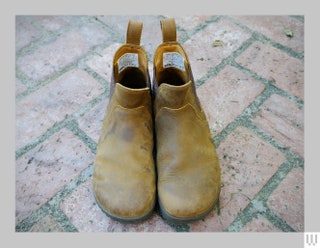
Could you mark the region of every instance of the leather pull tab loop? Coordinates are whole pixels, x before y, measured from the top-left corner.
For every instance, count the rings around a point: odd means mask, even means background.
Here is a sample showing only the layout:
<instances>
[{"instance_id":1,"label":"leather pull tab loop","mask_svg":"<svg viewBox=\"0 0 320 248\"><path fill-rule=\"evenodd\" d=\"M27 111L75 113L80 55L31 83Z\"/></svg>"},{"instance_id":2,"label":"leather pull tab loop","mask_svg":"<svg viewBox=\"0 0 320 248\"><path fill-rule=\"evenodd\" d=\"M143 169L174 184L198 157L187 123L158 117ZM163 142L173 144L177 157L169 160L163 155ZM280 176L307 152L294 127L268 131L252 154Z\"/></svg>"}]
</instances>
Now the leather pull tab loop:
<instances>
[{"instance_id":1,"label":"leather pull tab loop","mask_svg":"<svg viewBox=\"0 0 320 248\"><path fill-rule=\"evenodd\" d=\"M140 22L133 20L129 20L127 30L126 43L129 44L140 45L141 36L142 32L142 28L143 26L142 22Z\"/></svg>"},{"instance_id":2,"label":"leather pull tab loop","mask_svg":"<svg viewBox=\"0 0 320 248\"><path fill-rule=\"evenodd\" d=\"M176 41L176 28L175 19L173 18L167 18L160 20L161 25L162 33L163 42L167 42Z\"/></svg>"}]
</instances>

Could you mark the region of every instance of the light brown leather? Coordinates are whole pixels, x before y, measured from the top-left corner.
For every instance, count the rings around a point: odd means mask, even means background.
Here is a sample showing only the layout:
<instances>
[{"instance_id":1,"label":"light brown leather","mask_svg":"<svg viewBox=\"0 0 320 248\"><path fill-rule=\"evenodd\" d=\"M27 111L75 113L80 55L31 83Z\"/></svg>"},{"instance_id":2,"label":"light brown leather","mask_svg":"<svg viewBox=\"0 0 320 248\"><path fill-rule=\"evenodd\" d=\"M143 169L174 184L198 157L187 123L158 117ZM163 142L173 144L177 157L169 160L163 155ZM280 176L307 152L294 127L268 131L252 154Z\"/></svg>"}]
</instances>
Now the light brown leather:
<instances>
[{"instance_id":1,"label":"light brown leather","mask_svg":"<svg viewBox=\"0 0 320 248\"><path fill-rule=\"evenodd\" d=\"M152 212L155 204L156 196L155 168L153 157L153 125L150 86L147 55L143 47L140 46L140 39L142 27L142 23L130 20L128 24L126 44L122 45L115 53L113 63L113 70L110 101L107 106L98 143L94 165L93 180L93 187L96 200L103 211L113 218L120 221L138 221L147 218Z\"/></svg>"},{"instance_id":2,"label":"light brown leather","mask_svg":"<svg viewBox=\"0 0 320 248\"><path fill-rule=\"evenodd\" d=\"M154 54L154 79L153 84L156 144L157 150L156 159L158 178L157 184L159 204L163 217L173 222L183 222L195 220L202 218L212 210L219 197L221 180L219 163L214 144L213 144L207 119L197 96L193 77L189 61L184 49L176 40L176 33L175 20L171 18L161 20L163 43L159 45Z\"/></svg>"}]
</instances>

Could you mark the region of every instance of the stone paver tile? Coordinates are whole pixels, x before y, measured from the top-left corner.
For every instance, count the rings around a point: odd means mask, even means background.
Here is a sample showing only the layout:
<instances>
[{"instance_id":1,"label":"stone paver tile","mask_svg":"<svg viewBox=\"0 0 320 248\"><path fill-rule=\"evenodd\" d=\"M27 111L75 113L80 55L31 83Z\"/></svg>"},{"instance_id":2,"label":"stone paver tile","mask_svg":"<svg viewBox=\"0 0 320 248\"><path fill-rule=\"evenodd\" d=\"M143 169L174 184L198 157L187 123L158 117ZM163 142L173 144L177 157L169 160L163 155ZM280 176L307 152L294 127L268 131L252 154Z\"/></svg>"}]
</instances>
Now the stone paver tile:
<instances>
[{"instance_id":1,"label":"stone paver tile","mask_svg":"<svg viewBox=\"0 0 320 248\"><path fill-rule=\"evenodd\" d=\"M63 232L64 230L61 226L51 215L47 215L38 222L31 228L30 232Z\"/></svg>"},{"instance_id":2,"label":"stone paver tile","mask_svg":"<svg viewBox=\"0 0 320 248\"><path fill-rule=\"evenodd\" d=\"M264 85L260 82L251 78L236 68L228 65L216 76L209 78L206 82L197 89L198 95L208 119L209 124L213 132L213 136L217 135L220 132L250 104L264 89Z\"/></svg>"},{"instance_id":3,"label":"stone paver tile","mask_svg":"<svg viewBox=\"0 0 320 248\"><path fill-rule=\"evenodd\" d=\"M35 82L40 82L47 79L51 76L72 64L77 62L77 60L84 56L94 47L102 44L108 41L111 36L100 27L91 23L88 23L63 34L56 39L46 44L41 46L32 53L17 58L16 65L22 72Z\"/></svg>"},{"instance_id":4,"label":"stone paver tile","mask_svg":"<svg viewBox=\"0 0 320 248\"><path fill-rule=\"evenodd\" d=\"M22 83L20 79L16 78L15 87L15 96L16 96L22 93L27 90L27 89L26 85Z\"/></svg>"},{"instance_id":5,"label":"stone paver tile","mask_svg":"<svg viewBox=\"0 0 320 248\"><path fill-rule=\"evenodd\" d=\"M238 26L232 23L225 19L222 19L217 22L211 23L204 29L199 31L183 44L190 61L194 76L194 79L197 80L204 76L208 70L212 69L219 64L222 60L230 55L244 43L247 39L251 37L251 34L242 29ZM222 42L222 46L213 46L215 40L219 40Z\"/></svg>"},{"instance_id":6,"label":"stone paver tile","mask_svg":"<svg viewBox=\"0 0 320 248\"><path fill-rule=\"evenodd\" d=\"M41 88L20 101L16 105L16 149L20 148L26 145L35 138L39 136L43 133L55 123L63 120L66 116L71 114L100 94L104 91L103 87L87 73L81 70L75 69L64 74L59 78L47 85Z\"/></svg>"},{"instance_id":7,"label":"stone paver tile","mask_svg":"<svg viewBox=\"0 0 320 248\"><path fill-rule=\"evenodd\" d=\"M269 198L267 202L269 208L277 214L281 218L287 222L295 231L300 232L304 232L304 172L302 168L294 168L280 184L276 190L272 194Z\"/></svg>"},{"instance_id":8,"label":"stone paver tile","mask_svg":"<svg viewBox=\"0 0 320 248\"><path fill-rule=\"evenodd\" d=\"M68 130L64 129L52 135L46 140L16 160L16 222L19 222L44 204L91 163L92 163L94 158L92 153L89 148Z\"/></svg>"},{"instance_id":9,"label":"stone paver tile","mask_svg":"<svg viewBox=\"0 0 320 248\"><path fill-rule=\"evenodd\" d=\"M265 184L273 175L285 160L285 156L280 152L255 135L250 131L244 127L238 127L221 143L217 150L221 167L222 187L220 195L220 215L215 211L212 212L202 221L192 224L191 231L221 231L228 227L233 222L237 216L249 203L253 198L262 188Z\"/></svg>"},{"instance_id":10,"label":"stone paver tile","mask_svg":"<svg viewBox=\"0 0 320 248\"><path fill-rule=\"evenodd\" d=\"M251 16L244 15L240 16L231 16L247 26L251 29L258 32L279 43L283 45L291 48L299 52L304 52L304 23L299 20L295 18L284 15L274 15L262 16L264 15L256 16ZM288 27L293 33L293 38L287 37L284 31Z\"/></svg>"},{"instance_id":11,"label":"stone paver tile","mask_svg":"<svg viewBox=\"0 0 320 248\"><path fill-rule=\"evenodd\" d=\"M102 51L98 54L86 62L86 63L90 68L96 72L103 78L108 82L110 82L112 73L112 69L113 57L116 51L121 45L120 43L113 43L113 44L109 46Z\"/></svg>"},{"instance_id":12,"label":"stone paver tile","mask_svg":"<svg viewBox=\"0 0 320 248\"><path fill-rule=\"evenodd\" d=\"M271 223L271 222L262 216L259 215L258 218L254 218L251 222L247 223L241 230L243 232L281 232L283 231L276 227Z\"/></svg>"},{"instance_id":13,"label":"stone paver tile","mask_svg":"<svg viewBox=\"0 0 320 248\"><path fill-rule=\"evenodd\" d=\"M261 129L283 145L283 146L291 148L295 152L302 157L304 157L304 116L303 111L298 108L291 102L287 99L278 95L272 95L260 108L260 110L257 114L253 120L253 122L257 127Z\"/></svg>"},{"instance_id":14,"label":"stone paver tile","mask_svg":"<svg viewBox=\"0 0 320 248\"><path fill-rule=\"evenodd\" d=\"M236 62L248 68L256 73L260 76L268 80L275 80L275 85L281 89L303 100L304 98L304 63L297 59L288 55L284 52L269 45L263 43L259 41L254 43L236 59Z\"/></svg>"},{"instance_id":15,"label":"stone paver tile","mask_svg":"<svg viewBox=\"0 0 320 248\"><path fill-rule=\"evenodd\" d=\"M31 21L28 16L21 16L17 15L15 21L15 44L16 52L25 47L36 41L42 37L42 33L36 28L32 25Z\"/></svg>"},{"instance_id":16,"label":"stone paver tile","mask_svg":"<svg viewBox=\"0 0 320 248\"><path fill-rule=\"evenodd\" d=\"M221 232L231 224L235 219L240 212L250 203L250 199L246 196L240 193L233 193L231 198L227 199L225 195L225 190L222 189L220 196L220 212L219 214L217 208L213 210L202 220L190 224L190 232Z\"/></svg>"},{"instance_id":17,"label":"stone paver tile","mask_svg":"<svg viewBox=\"0 0 320 248\"><path fill-rule=\"evenodd\" d=\"M204 15L192 15L182 16L178 15L180 16L166 16L169 18L175 18L175 20L177 27L180 27L187 31L190 31L200 25L204 23L209 19L213 17L214 16ZM179 32L179 31L180 30L176 31Z\"/></svg>"},{"instance_id":18,"label":"stone paver tile","mask_svg":"<svg viewBox=\"0 0 320 248\"><path fill-rule=\"evenodd\" d=\"M150 55L154 55L153 54L156 48L162 41L162 36L160 24L160 20L157 16L151 15L128 15L122 16L108 15L103 16L99 16L98 19L100 20L119 34L119 38L123 43L125 42L128 23L129 19L142 22L143 26L141 38L141 44Z\"/></svg>"},{"instance_id":19,"label":"stone paver tile","mask_svg":"<svg viewBox=\"0 0 320 248\"><path fill-rule=\"evenodd\" d=\"M83 116L78 119L79 127L90 137L96 142L98 142L103 121L108 102L109 102L109 97L98 104Z\"/></svg>"},{"instance_id":20,"label":"stone paver tile","mask_svg":"<svg viewBox=\"0 0 320 248\"><path fill-rule=\"evenodd\" d=\"M264 111L269 111L280 118L291 124L291 125L300 129L304 129L304 113L303 109L299 109L294 103L286 98L276 94L272 94L270 98L265 101L260 108L262 113Z\"/></svg>"},{"instance_id":21,"label":"stone paver tile","mask_svg":"<svg viewBox=\"0 0 320 248\"><path fill-rule=\"evenodd\" d=\"M70 194L61 204L61 208L69 218L73 224L78 230L80 232L172 232L173 230L170 226L165 223L159 215L154 212L150 218L138 224L129 224L121 223L110 218L103 212L97 204L93 194L92 181L91 177L89 180L81 185Z\"/></svg>"},{"instance_id":22,"label":"stone paver tile","mask_svg":"<svg viewBox=\"0 0 320 248\"><path fill-rule=\"evenodd\" d=\"M73 25L81 20L81 16L65 15L34 15L36 16L32 16L32 19L37 22L44 28L49 31L55 32L53 31L58 31L61 29L63 29Z\"/></svg>"}]
</instances>

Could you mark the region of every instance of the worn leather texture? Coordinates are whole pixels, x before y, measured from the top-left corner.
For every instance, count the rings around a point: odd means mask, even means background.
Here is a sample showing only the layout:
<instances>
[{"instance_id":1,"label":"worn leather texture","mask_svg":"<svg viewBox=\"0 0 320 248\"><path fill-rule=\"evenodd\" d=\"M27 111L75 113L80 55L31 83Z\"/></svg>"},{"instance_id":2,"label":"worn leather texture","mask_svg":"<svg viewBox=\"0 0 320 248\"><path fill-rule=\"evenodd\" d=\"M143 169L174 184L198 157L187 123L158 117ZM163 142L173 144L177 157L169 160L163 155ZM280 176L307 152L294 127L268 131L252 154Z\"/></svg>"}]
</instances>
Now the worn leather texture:
<instances>
[{"instance_id":1,"label":"worn leather texture","mask_svg":"<svg viewBox=\"0 0 320 248\"><path fill-rule=\"evenodd\" d=\"M190 64L187 56L183 48L176 40L175 19L169 18L161 21L163 41L156 50L154 56L154 79L153 83L155 126L157 155L156 153L158 199L163 216L170 221L177 222L183 222L195 220L202 218L212 210L219 198L221 179L219 162L206 117L197 95ZM169 53L171 59L166 61L164 53Z\"/></svg>"},{"instance_id":2,"label":"worn leather texture","mask_svg":"<svg viewBox=\"0 0 320 248\"><path fill-rule=\"evenodd\" d=\"M152 213L156 199L156 193L155 168L153 156L153 125L150 86L147 64L147 55L144 49L139 45L142 26L140 22L128 21L127 42L118 49L114 56L110 100L106 109L105 115L102 126L95 157L93 177L93 182L94 194L99 205L105 213L117 220L122 221L138 221L147 217ZM126 56L122 66L124 69L120 71L119 67L120 61L122 55Z\"/></svg>"}]
</instances>

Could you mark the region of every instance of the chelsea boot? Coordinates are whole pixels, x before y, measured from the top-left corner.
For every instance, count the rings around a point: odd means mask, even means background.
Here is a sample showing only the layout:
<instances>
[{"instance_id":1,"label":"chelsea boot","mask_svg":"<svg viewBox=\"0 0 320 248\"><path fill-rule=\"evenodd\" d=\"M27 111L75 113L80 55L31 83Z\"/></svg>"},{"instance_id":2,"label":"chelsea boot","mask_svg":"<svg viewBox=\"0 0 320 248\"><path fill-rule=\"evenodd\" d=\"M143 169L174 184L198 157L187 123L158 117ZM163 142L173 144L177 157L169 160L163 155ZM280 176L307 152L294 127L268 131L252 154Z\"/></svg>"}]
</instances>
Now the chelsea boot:
<instances>
[{"instance_id":1,"label":"chelsea boot","mask_svg":"<svg viewBox=\"0 0 320 248\"><path fill-rule=\"evenodd\" d=\"M152 212L155 204L156 196L155 168L153 156L153 127L152 110L150 88L150 80L148 72L148 64L147 53L140 44L142 29L142 23L136 21L130 20L128 24L126 42L115 53L113 60L110 97L106 110L97 147L94 165L93 180L94 195L98 204L105 213L116 220L127 222L133 222L142 220L148 217Z\"/></svg>"},{"instance_id":2,"label":"chelsea boot","mask_svg":"<svg viewBox=\"0 0 320 248\"><path fill-rule=\"evenodd\" d=\"M221 180L219 162L212 139L208 123L197 94L189 60L186 53L181 44L177 42L175 21L172 17L160 20L161 25L163 42L157 48L154 55L154 69L153 86L156 144L157 187L160 209L164 218L171 222L182 223L204 218L214 207L219 197Z\"/></svg>"}]
</instances>

